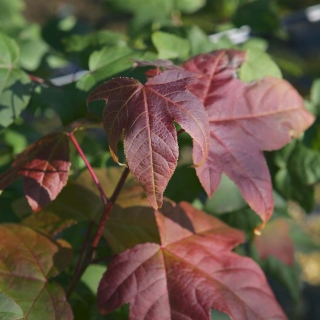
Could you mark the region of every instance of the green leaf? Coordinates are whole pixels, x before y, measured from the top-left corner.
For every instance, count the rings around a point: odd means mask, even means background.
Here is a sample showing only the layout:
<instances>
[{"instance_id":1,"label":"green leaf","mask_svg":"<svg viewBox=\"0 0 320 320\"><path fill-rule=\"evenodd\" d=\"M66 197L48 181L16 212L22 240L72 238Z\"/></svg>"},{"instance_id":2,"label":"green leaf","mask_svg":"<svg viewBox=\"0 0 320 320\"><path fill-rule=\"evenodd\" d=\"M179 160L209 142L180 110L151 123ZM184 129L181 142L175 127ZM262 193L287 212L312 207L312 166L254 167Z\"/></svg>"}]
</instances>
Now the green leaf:
<instances>
[{"instance_id":1,"label":"green leaf","mask_svg":"<svg viewBox=\"0 0 320 320\"><path fill-rule=\"evenodd\" d=\"M176 202L183 201L193 202L198 196L202 189L201 185L194 169L189 166L179 166L175 171L165 191L164 196L167 197Z\"/></svg>"},{"instance_id":2,"label":"green leaf","mask_svg":"<svg viewBox=\"0 0 320 320\"><path fill-rule=\"evenodd\" d=\"M31 83L26 73L17 67L20 54L19 49L15 41L0 33L0 128L9 126L17 118L18 118L21 112L28 104L30 97Z\"/></svg>"},{"instance_id":3,"label":"green leaf","mask_svg":"<svg viewBox=\"0 0 320 320\"><path fill-rule=\"evenodd\" d=\"M74 35L64 40L66 51L71 52L80 52L90 47L99 47L107 45L111 46L124 44L126 41L126 37L124 34L107 30L100 30L91 34L83 35Z\"/></svg>"},{"instance_id":4,"label":"green leaf","mask_svg":"<svg viewBox=\"0 0 320 320\"><path fill-rule=\"evenodd\" d=\"M25 6L24 1L22 0L1 0L0 5L0 31L3 31L8 32L15 28L24 26L26 22L23 16L22 12Z\"/></svg>"},{"instance_id":5,"label":"green leaf","mask_svg":"<svg viewBox=\"0 0 320 320\"><path fill-rule=\"evenodd\" d=\"M110 0L110 3L117 8L124 11L130 12L134 14L134 25L140 27L146 24L151 22L156 23L162 22L166 20L170 20L170 16L173 11L173 0L151 0L147 1L141 0L128 0L126 1Z\"/></svg>"},{"instance_id":6,"label":"green leaf","mask_svg":"<svg viewBox=\"0 0 320 320\"><path fill-rule=\"evenodd\" d=\"M23 312L21 308L20 308L18 304L8 296L2 292L0 292L0 319L3 320L20 320L24 319Z\"/></svg>"},{"instance_id":7,"label":"green leaf","mask_svg":"<svg viewBox=\"0 0 320 320\"><path fill-rule=\"evenodd\" d=\"M17 38L17 42L20 48L21 54L19 63L22 68L29 70L35 70L39 67L41 60L44 55L49 49L48 45L45 43L41 37L41 29L39 25L35 24L32 24L22 29Z\"/></svg>"},{"instance_id":8,"label":"green leaf","mask_svg":"<svg viewBox=\"0 0 320 320\"><path fill-rule=\"evenodd\" d=\"M218 311L216 310L211 310L211 319L214 320L230 320L230 319L229 315L226 314Z\"/></svg>"},{"instance_id":9,"label":"green leaf","mask_svg":"<svg viewBox=\"0 0 320 320\"><path fill-rule=\"evenodd\" d=\"M279 17L276 10L275 1L267 0L255 0L250 2L246 1L242 1L243 5L242 5L235 11L235 15L233 17L233 23L238 27L245 25L249 25L253 30L265 33L269 33L273 32L279 28Z\"/></svg>"},{"instance_id":10,"label":"green leaf","mask_svg":"<svg viewBox=\"0 0 320 320\"><path fill-rule=\"evenodd\" d=\"M194 56L201 53L204 53L212 51L216 48L216 45L210 41L208 37L199 27L195 26L192 27L187 29L187 39L189 40L190 48L190 56Z\"/></svg>"},{"instance_id":11,"label":"green leaf","mask_svg":"<svg viewBox=\"0 0 320 320\"><path fill-rule=\"evenodd\" d=\"M33 108L36 110L39 108L45 110L49 108L54 110L59 116L63 125L66 125L78 119L85 117L87 113L87 109L85 101L87 93L78 89L75 83L71 83L62 87L44 86L38 86L34 91L30 104L29 108Z\"/></svg>"},{"instance_id":12,"label":"green leaf","mask_svg":"<svg viewBox=\"0 0 320 320\"><path fill-rule=\"evenodd\" d=\"M239 210L246 207L246 203L241 194L238 188L231 179L230 179L223 173L221 181L218 188L210 199L207 200L205 204L204 210L211 213L218 214L222 214Z\"/></svg>"},{"instance_id":13,"label":"green leaf","mask_svg":"<svg viewBox=\"0 0 320 320\"><path fill-rule=\"evenodd\" d=\"M291 199L296 201L308 211L312 210L314 202L314 195L313 184L320 182L320 153L305 146L299 141L295 141L284 148L274 153L273 161L279 168L274 178L276 188L280 193L283 196L287 199Z\"/></svg>"},{"instance_id":14,"label":"green leaf","mask_svg":"<svg viewBox=\"0 0 320 320\"><path fill-rule=\"evenodd\" d=\"M190 50L190 46L188 41L175 35L168 33L159 31L152 34L152 41L158 52L158 58L163 59L173 59L178 58L182 60L188 58Z\"/></svg>"},{"instance_id":15,"label":"green leaf","mask_svg":"<svg viewBox=\"0 0 320 320\"><path fill-rule=\"evenodd\" d=\"M174 5L175 9L185 13L193 13L200 9L201 8L206 4L206 0L174 0Z\"/></svg>"},{"instance_id":16,"label":"green leaf","mask_svg":"<svg viewBox=\"0 0 320 320\"><path fill-rule=\"evenodd\" d=\"M247 51L246 60L241 66L239 70L239 76L242 81L249 82L255 80L260 79L267 76L272 76L278 78L282 78L281 72L278 66L272 60L268 54L264 52L257 48L249 48Z\"/></svg>"},{"instance_id":17,"label":"green leaf","mask_svg":"<svg viewBox=\"0 0 320 320\"><path fill-rule=\"evenodd\" d=\"M132 49L125 45L111 47L107 46L100 50L92 53L89 60L89 68L90 72L82 77L77 83L77 88L86 91L90 90L98 82L125 70L133 67L133 63L132 59L142 59L149 60L153 58L151 55L142 51L139 51Z\"/></svg>"},{"instance_id":18,"label":"green leaf","mask_svg":"<svg viewBox=\"0 0 320 320\"><path fill-rule=\"evenodd\" d=\"M62 288L56 283L48 280L52 277L56 275L64 269L69 260L70 248L65 248L42 235L24 226L12 224L4 224L0 226L0 290L9 296L20 306L24 313L25 319L34 320L73 320L72 312Z\"/></svg>"},{"instance_id":19,"label":"green leaf","mask_svg":"<svg viewBox=\"0 0 320 320\"><path fill-rule=\"evenodd\" d=\"M319 111L320 107L320 79L316 79L313 83L311 89L311 95L310 93L311 102L316 106Z\"/></svg>"},{"instance_id":20,"label":"green leaf","mask_svg":"<svg viewBox=\"0 0 320 320\"><path fill-rule=\"evenodd\" d=\"M81 281L90 289L93 294L96 294L98 289L99 283L102 278L103 275L106 270L106 266L100 265L90 264L84 273L81 278Z\"/></svg>"},{"instance_id":21,"label":"green leaf","mask_svg":"<svg viewBox=\"0 0 320 320\"><path fill-rule=\"evenodd\" d=\"M262 268L266 273L268 275L275 279L287 289L291 296L295 301L299 301L300 291L300 268L296 263L292 266L288 266L281 261L274 257L272 255L262 262L260 260L260 264Z\"/></svg>"}]
</instances>

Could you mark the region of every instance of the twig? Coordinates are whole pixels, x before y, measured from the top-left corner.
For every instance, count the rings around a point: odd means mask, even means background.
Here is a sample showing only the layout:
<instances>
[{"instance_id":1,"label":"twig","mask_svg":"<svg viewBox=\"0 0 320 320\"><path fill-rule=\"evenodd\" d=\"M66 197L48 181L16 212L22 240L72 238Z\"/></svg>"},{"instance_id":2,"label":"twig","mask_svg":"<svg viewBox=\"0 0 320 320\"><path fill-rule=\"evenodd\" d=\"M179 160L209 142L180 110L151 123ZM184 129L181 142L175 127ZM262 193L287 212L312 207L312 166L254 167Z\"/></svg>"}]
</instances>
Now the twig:
<instances>
[{"instance_id":1,"label":"twig","mask_svg":"<svg viewBox=\"0 0 320 320\"><path fill-rule=\"evenodd\" d=\"M75 272L69 288L67 292L67 296L69 297L75 288L82 275L90 263L92 263L92 257L95 250L99 242L101 237L107 221L110 215L110 213L119 194L124 184L129 173L129 169L126 167L123 172L121 177L112 195L105 205L105 209L103 215L100 220L97 230L95 234L92 242L90 248L88 248L87 252L82 264L78 269L79 270L76 274Z\"/></svg>"},{"instance_id":2,"label":"twig","mask_svg":"<svg viewBox=\"0 0 320 320\"><path fill-rule=\"evenodd\" d=\"M107 205L108 201L108 199L106 195L103 190L98 178L95 173L89 162L87 158L83 152L78 142L75 137L73 132L69 132L69 137L79 154L85 163L88 170L93 180L96 185L99 192L104 205Z\"/></svg>"}]
</instances>

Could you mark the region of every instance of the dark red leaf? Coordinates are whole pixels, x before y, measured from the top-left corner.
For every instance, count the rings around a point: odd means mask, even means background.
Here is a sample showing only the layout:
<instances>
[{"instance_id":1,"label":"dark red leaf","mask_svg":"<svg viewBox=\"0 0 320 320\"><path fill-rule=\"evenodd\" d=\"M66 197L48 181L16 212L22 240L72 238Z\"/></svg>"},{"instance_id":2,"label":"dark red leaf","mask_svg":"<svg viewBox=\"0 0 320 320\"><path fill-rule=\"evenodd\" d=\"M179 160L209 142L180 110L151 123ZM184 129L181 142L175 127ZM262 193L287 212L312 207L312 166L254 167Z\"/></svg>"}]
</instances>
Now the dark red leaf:
<instances>
[{"instance_id":1,"label":"dark red leaf","mask_svg":"<svg viewBox=\"0 0 320 320\"><path fill-rule=\"evenodd\" d=\"M285 80L269 77L250 83L245 83L237 79L237 69L245 61L245 52L233 50L221 50L213 53L203 54L190 59L182 66L187 70L197 73L200 77L187 87L203 102L209 117L210 135L209 155L205 164L197 169L198 176L209 197L213 194L219 185L222 172L224 172L236 183L245 199L254 211L258 213L264 221L268 220L273 210L272 187L267 165L261 150L275 150L282 147L300 134L313 123L314 117L305 109L303 100L294 88ZM194 162L199 161L202 157L202 151L195 145L194 152Z\"/></svg>"},{"instance_id":2,"label":"dark red leaf","mask_svg":"<svg viewBox=\"0 0 320 320\"><path fill-rule=\"evenodd\" d=\"M53 200L54 200L64 186L66 185L70 166L69 155L69 147L67 134L62 133L52 133L42 138L35 143L31 145L24 151L18 155L11 168L0 175L0 190L3 190L21 176L23 177L24 188L25 194L33 211L38 211Z\"/></svg>"},{"instance_id":3,"label":"dark red leaf","mask_svg":"<svg viewBox=\"0 0 320 320\"><path fill-rule=\"evenodd\" d=\"M284 219L280 218L280 219L273 220L267 223L266 227L263 230L261 235L255 237L254 242L258 252L260 259L264 260L270 256L276 257L278 259L288 266L292 266L294 262L294 244L292 239L289 234L289 226L288 222Z\"/></svg>"},{"instance_id":4,"label":"dark red leaf","mask_svg":"<svg viewBox=\"0 0 320 320\"><path fill-rule=\"evenodd\" d=\"M152 78L143 86L138 80L127 78L115 78L103 84L90 94L87 101L100 100L107 100L103 117L103 123L108 139L110 150L114 160L118 162L117 151L117 145L124 132L124 147L128 165L132 174L143 187L151 204L155 208L161 207L162 203L163 193L177 165L178 153L177 135L173 121L179 123L183 129L191 135L203 155L199 160L199 164L205 160L208 150L208 120L207 115L201 102L195 96L185 89L188 84L194 80L194 74L180 69L166 71Z\"/></svg>"},{"instance_id":5,"label":"dark red leaf","mask_svg":"<svg viewBox=\"0 0 320 320\"><path fill-rule=\"evenodd\" d=\"M232 248L244 240L242 232L229 227L220 221L194 208L190 204L184 203L177 205L165 203L161 210L155 213L162 244L151 243L141 244L116 256L109 266L100 283L98 294L98 305L101 312L106 314L126 303L130 303L130 320L144 319L149 320L210 320L210 309L215 309L227 314L234 320L282 320L286 318L276 301L263 273L255 262L250 259L231 252Z\"/></svg>"}]
</instances>

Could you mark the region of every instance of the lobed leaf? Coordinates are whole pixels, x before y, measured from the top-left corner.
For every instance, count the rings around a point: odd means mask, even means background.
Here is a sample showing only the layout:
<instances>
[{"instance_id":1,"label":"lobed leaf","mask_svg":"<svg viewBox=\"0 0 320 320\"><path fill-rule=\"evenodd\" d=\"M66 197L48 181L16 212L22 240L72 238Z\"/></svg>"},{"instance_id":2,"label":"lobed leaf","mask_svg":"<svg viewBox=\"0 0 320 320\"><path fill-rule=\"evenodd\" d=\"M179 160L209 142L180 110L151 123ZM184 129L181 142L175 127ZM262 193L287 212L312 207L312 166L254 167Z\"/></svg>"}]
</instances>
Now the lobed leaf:
<instances>
[{"instance_id":1,"label":"lobed leaf","mask_svg":"<svg viewBox=\"0 0 320 320\"><path fill-rule=\"evenodd\" d=\"M252 209L260 215L263 221L267 221L272 213L273 209L272 187L267 165L261 150L275 150L282 147L300 134L313 123L314 117L305 109L303 100L294 88L286 80L268 77L249 83L245 83L237 79L237 70L246 60L245 52L234 50L222 50L211 53L200 55L190 59L182 65L187 70L199 74L200 78L187 87L203 102L209 118L210 134L210 149L208 158L204 165L196 169L198 176L208 195L212 195L218 187L222 172L226 173L229 178L233 180ZM194 162L200 161L202 157L202 152L196 144L194 151Z\"/></svg>"},{"instance_id":2,"label":"lobed leaf","mask_svg":"<svg viewBox=\"0 0 320 320\"><path fill-rule=\"evenodd\" d=\"M103 84L92 92L87 99L88 102L96 100L107 100L103 116L103 125L108 138L109 146L113 159L118 163L117 150L117 144L124 133L124 148L130 171L136 179L143 187L151 204L155 208L161 207L162 203L163 193L177 165L178 153L177 133L173 121L179 123L184 130L190 134L201 151L202 156L198 163L203 162L207 156L208 150L208 121L206 113L200 101L184 88L195 78L192 73L178 69L172 69L164 72L150 79L143 86L138 80L127 78L115 78Z\"/></svg>"},{"instance_id":3,"label":"lobed leaf","mask_svg":"<svg viewBox=\"0 0 320 320\"><path fill-rule=\"evenodd\" d=\"M127 250L115 257L109 266L100 283L98 291L98 307L103 314L109 313L123 304L130 303L130 320L142 319L203 320L210 320L210 308L218 310L227 314L234 320L286 319L275 299L263 273L251 259L239 256L230 250L244 240L242 232L229 227L218 220L194 208L189 203L183 203L176 205L166 203L160 211L156 211L155 215L162 244L150 243L140 244L131 249Z\"/></svg>"},{"instance_id":4,"label":"lobed leaf","mask_svg":"<svg viewBox=\"0 0 320 320\"><path fill-rule=\"evenodd\" d=\"M0 291L4 292L20 306L23 311L24 319L37 320L37 319L60 320L73 320L72 312L62 288L56 283L49 281L50 278L56 275L65 268L70 259L68 257L71 251L70 248L63 248L56 243L50 240L44 236L24 226L12 224L4 224L0 226Z\"/></svg>"},{"instance_id":5,"label":"lobed leaf","mask_svg":"<svg viewBox=\"0 0 320 320\"><path fill-rule=\"evenodd\" d=\"M33 211L38 211L55 199L67 182L70 165L69 156L69 147L67 134L62 133L52 133L42 138L35 143L29 146L26 150L19 154L10 169L0 175L0 190L5 189L19 177L23 177L24 191L30 205Z\"/></svg>"}]
</instances>

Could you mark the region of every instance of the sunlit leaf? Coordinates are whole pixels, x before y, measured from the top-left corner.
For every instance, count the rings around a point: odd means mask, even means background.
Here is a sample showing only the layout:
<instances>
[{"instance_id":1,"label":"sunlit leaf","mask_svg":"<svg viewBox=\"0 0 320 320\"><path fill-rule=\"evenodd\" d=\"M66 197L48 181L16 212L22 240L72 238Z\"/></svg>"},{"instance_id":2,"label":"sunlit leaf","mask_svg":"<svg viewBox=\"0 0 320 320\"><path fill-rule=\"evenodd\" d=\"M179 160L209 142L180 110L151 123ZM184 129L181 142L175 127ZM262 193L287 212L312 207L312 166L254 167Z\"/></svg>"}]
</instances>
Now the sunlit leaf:
<instances>
[{"instance_id":1,"label":"sunlit leaf","mask_svg":"<svg viewBox=\"0 0 320 320\"><path fill-rule=\"evenodd\" d=\"M106 314L126 303L130 303L130 319L187 319L210 320L210 309L216 309L229 315L232 320L263 319L286 319L276 301L263 273L251 259L239 256L230 250L244 240L241 232L231 228L216 219L205 214L186 203L175 205L165 203L163 209L155 213L162 244L150 243L139 245L122 253L114 258L103 277L98 290L98 305L101 312Z\"/></svg>"},{"instance_id":2,"label":"sunlit leaf","mask_svg":"<svg viewBox=\"0 0 320 320\"><path fill-rule=\"evenodd\" d=\"M207 155L208 119L201 102L192 94L185 89L188 83L195 79L193 74L180 69L173 69L164 72L152 78L143 86L138 80L127 78L115 78L103 84L89 94L87 101L106 100L103 118L103 123L107 136L110 150L114 160L118 163L117 145L124 133L124 148L130 171L144 189L150 202L154 208L161 207L163 193L177 165L178 153L177 134L173 121L179 123L184 130L189 133L202 151L203 156L196 164L203 162Z\"/></svg>"},{"instance_id":3,"label":"sunlit leaf","mask_svg":"<svg viewBox=\"0 0 320 320\"><path fill-rule=\"evenodd\" d=\"M20 177L23 177L24 188L25 194L33 211L38 211L53 200L54 200L64 186L66 185L70 166L69 155L69 144L67 135L63 133L52 133L42 138L30 146L20 154L16 158L10 169L0 175L0 190L3 190Z\"/></svg>"},{"instance_id":4,"label":"sunlit leaf","mask_svg":"<svg viewBox=\"0 0 320 320\"><path fill-rule=\"evenodd\" d=\"M273 210L272 186L269 171L262 150L272 150L279 149L291 141L291 139L297 137L313 123L314 117L305 109L303 100L294 88L287 82L281 79L269 77L253 82L246 83L237 79L238 68L246 61L246 55L244 51L230 50L222 50L207 54L203 54L192 58L182 65L186 69L202 76L193 83L189 85L189 89L203 101L209 118L210 128L210 149L209 156L205 164L197 169L198 176L208 195L212 195L219 186L222 171L238 186L244 198L255 212L260 215L263 221L268 220ZM194 162L200 161L203 152L197 150L197 144L194 149Z\"/></svg>"}]
</instances>

